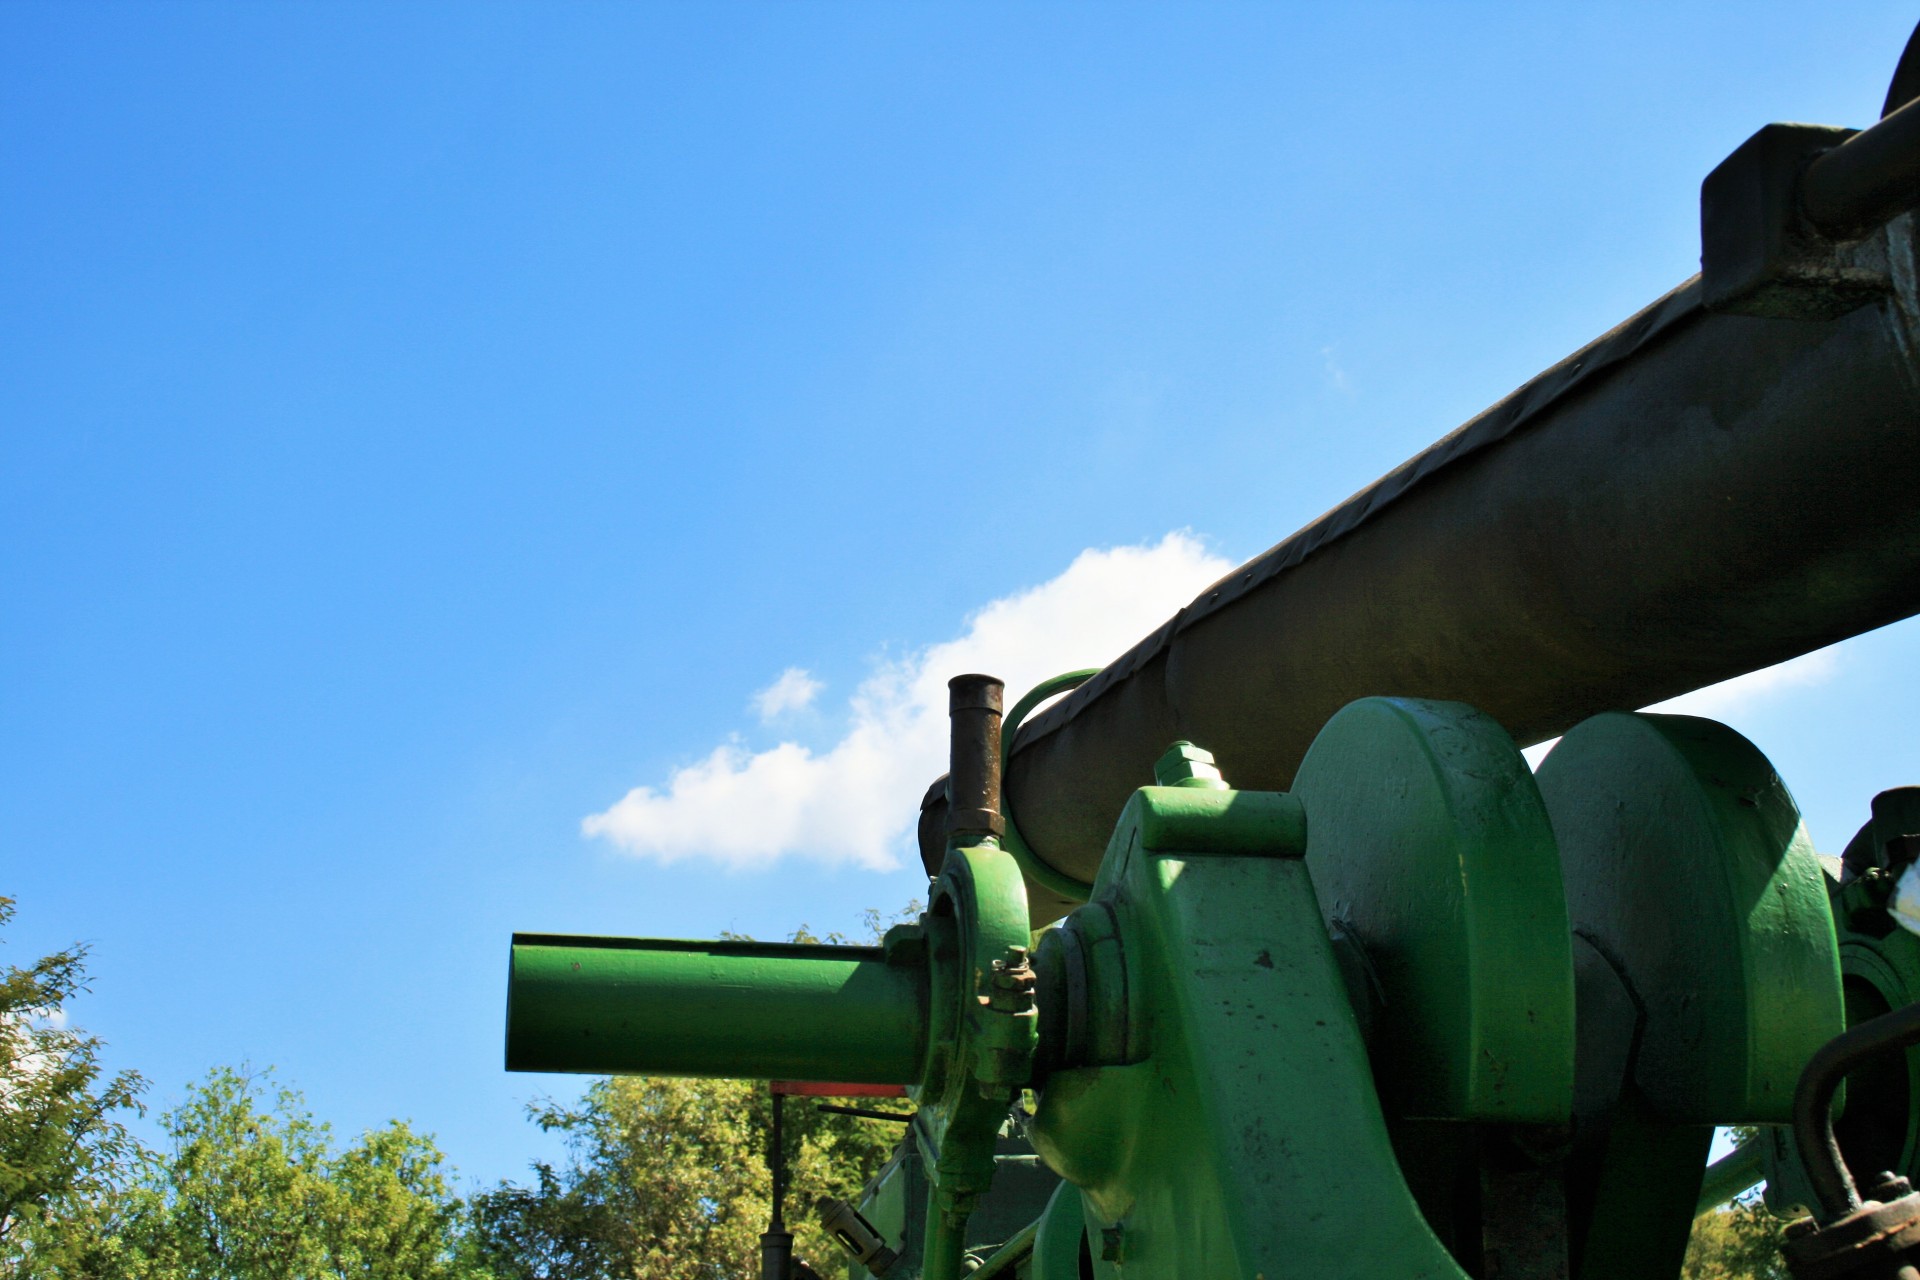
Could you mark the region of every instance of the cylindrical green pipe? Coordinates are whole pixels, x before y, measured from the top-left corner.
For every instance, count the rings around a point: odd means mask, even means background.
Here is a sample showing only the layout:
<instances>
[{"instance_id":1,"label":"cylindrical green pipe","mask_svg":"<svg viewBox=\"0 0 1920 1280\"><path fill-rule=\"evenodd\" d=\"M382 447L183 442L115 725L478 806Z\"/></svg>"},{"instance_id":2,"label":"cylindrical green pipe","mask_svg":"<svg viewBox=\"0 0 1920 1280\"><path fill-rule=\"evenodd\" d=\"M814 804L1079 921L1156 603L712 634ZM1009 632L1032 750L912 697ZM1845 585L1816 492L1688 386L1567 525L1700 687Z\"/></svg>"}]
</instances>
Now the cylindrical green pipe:
<instances>
[{"instance_id":1,"label":"cylindrical green pipe","mask_svg":"<svg viewBox=\"0 0 1920 1280\"><path fill-rule=\"evenodd\" d=\"M505 1060L508 1070L783 1079L901 1084L917 1082L925 1048L929 978L923 966L888 962L880 948L515 934L512 942Z\"/></svg>"}]
</instances>

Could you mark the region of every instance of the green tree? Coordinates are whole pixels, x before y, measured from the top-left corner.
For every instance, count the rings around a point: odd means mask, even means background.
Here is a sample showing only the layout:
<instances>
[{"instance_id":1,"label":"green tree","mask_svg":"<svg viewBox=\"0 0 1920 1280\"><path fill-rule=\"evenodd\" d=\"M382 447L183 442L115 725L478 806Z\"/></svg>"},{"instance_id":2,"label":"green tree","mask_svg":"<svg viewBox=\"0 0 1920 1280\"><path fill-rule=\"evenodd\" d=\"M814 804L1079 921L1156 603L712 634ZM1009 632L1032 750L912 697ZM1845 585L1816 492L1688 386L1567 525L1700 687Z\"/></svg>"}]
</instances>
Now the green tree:
<instances>
[{"instance_id":1,"label":"green tree","mask_svg":"<svg viewBox=\"0 0 1920 1280\"><path fill-rule=\"evenodd\" d=\"M0 968L0 1272L27 1275L57 1222L85 1218L100 1226L93 1206L112 1197L139 1149L118 1117L139 1110L143 1081L132 1071L105 1077L99 1062L100 1040L65 1024L67 1005L88 987L84 946L75 945L25 966ZM12 899L0 897L0 928L13 918Z\"/></svg>"},{"instance_id":2,"label":"green tree","mask_svg":"<svg viewBox=\"0 0 1920 1280\"><path fill-rule=\"evenodd\" d=\"M1789 1280L1789 1274L1778 1248L1784 1224L1759 1202L1737 1202L1703 1215L1695 1221L1682 1270L1682 1280Z\"/></svg>"},{"instance_id":3,"label":"green tree","mask_svg":"<svg viewBox=\"0 0 1920 1280\"><path fill-rule=\"evenodd\" d=\"M269 1097L264 1076L217 1069L163 1120L169 1148L145 1161L139 1180L115 1209L114 1274L132 1280L451 1280L476 1274L461 1258L464 1210L448 1186L441 1155L431 1140L395 1120L336 1153L328 1127L314 1120L297 1092L280 1088Z\"/></svg>"},{"instance_id":4,"label":"green tree","mask_svg":"<svg viewBox=\"0 0 1920 1280\"><path fill-rule=\"evenodd\" d=\"M566 1135L570 1157L562 1168L536 1164L533 1188L507 1184L476 1198L473 1215L476 1260L512 1280L736 1280L758 1274L758 1237L768 1224L771 1188L765 1155L770 1135L771 1101L765 1081L615 1078L595 1081L577 1107L539 1102L530 1111L541 1128ZM786 1213L800 1253L818 1262L836 1260L840 1253L817 1223L820 1211L833 1200L854 1197L901 1141L903 1126L819 1111L811 1099L791 1098L785 1102L785 1138L791 1182Z\"/></svg>"}]
</instances>

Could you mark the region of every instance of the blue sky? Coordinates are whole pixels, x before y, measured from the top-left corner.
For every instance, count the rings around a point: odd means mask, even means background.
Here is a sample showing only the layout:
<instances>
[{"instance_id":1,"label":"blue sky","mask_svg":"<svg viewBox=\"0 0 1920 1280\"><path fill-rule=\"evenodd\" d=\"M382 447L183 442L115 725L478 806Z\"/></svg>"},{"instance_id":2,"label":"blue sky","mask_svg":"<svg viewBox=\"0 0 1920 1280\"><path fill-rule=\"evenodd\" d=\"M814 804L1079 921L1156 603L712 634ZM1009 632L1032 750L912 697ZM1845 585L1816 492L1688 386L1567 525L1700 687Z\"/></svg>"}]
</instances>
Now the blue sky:
<instances>
[{"instance_id":1,"label":"blue sky","mask_svg":"<svg viewBox=\"0 0 1920 1280\"><path fill-rule=\"evenodd\" d=\"M344 1132L402 1115L435 1132L468 1178L510 1177L546 1145L519 1116L527 1097L577 1085L499 1070L506 937L514 928L691 936L843 928L919 894L899 792L927 746L920 688L963 658L1003 662L1011 678L1104 661L1221 566L1258 552L1695 270L1699 179L1763 122L1869 123L1914 16L1895 3L1580 6L856 5L13 5L0 14L0 891L20 899L10 958L89 940L98 986L72 1013L168 1101L215 1063L273 1064ZM1712 705L1774 756L1823 849L1838 850L1879 788L1920 778L1905 719L1919 642L1904 624L1733 692Z\"/></svg>"}]
</instances>

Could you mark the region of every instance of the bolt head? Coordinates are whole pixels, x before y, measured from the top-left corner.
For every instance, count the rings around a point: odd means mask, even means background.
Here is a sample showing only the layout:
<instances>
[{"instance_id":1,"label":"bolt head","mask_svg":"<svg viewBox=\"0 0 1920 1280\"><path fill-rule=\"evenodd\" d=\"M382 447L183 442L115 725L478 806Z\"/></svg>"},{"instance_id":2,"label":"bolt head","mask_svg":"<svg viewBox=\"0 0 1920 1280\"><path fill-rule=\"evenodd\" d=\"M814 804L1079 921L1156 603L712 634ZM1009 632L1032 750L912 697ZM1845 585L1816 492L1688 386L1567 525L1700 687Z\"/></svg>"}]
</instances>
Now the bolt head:
<instances>
[{"instance_id":1,"label":"bolt head","mask_svg":"<svg viewBox=\"0 0 1920 1280\"><path fill-rule=\"evenodd\" d=\"M1224 780L1211 752L1185 741L1177 741L1171 745L1154 766L1155 782L1161 786L1188 786L1225 787Z\"/></svg>"}]
</instances>

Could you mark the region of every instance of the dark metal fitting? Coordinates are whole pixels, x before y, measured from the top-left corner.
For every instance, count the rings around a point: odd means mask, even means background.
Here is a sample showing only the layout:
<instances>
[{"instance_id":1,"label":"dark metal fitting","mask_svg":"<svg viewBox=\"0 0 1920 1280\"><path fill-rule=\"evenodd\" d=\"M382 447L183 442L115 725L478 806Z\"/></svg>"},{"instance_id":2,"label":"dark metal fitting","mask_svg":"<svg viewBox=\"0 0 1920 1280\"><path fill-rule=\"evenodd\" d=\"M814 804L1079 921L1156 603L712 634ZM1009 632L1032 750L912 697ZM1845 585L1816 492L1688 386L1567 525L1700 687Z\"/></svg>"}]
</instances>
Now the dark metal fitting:
<instances>
[{"instance_id":1,"label":"dark metal fitting","mask_svg":"<svg viewBox=\"0 0 1920 1280\"><path fill-rule=\"evenodd\" d=\"M989 993L978 997L979 1003L1000 1012L1022 1014L1034 1010L1037 975L1029 963L1027 948L1015 946L1009 948L1007 958L993 960L988 980Z\"/></svg>"},{"instance_id":2,"label":"dark metal fitting","mask_svg":"<svg viewBox=\"0 0 1920 1280\"><path fill-rule=\"evenodd\" d=\"M1003 684L996 677L969 673L950 679L950 746L948 847L961 847L985 837L1001 837L1006 830L1001 811L1001 741Z\"/></svg>"},{"instance_id":3,"label":"dark metal fitting","mask_svg":"<svg viewBox=\"0 0 1920 1280\"><path fill-rule=\"evenodd\" d=\"M1886 1204L1905 1197L1913 1191L1908 1179L1890 1171L1882 1171L1874 1175L1871 1184L1862 1193L1865 1199Z\"/></svg>"},{"instance_id":4,"label":"dark metal fitting","mask_svg":"<svg viewBox=\"0 0 1920 1280\"><path fill-rule=\"evenodd\" d=\"M976 808L953 811L949 821L950 830L957 833L967 832L997 836L1004 835L1005 827L1003 815L993 808Z\"/></svg>"},{"instance_id":5,"label":"dark metal fitting","mask_svg":"<svg viewBox=\"0 0 1920 1280\"><path fill-rule=\"evenodd\" d=\"M1030 969L1028 948L1017 945L1008 946L1006 956L992 961L992 968L996 975L1013 973Z\"/></svg>"},{"instance_id":6,"label":"dark metal fitting","mask_svg":"<svg viewBox=\"0 0 1920 1280\"><path fill-rule=\"evenodd\" d=\"M1781 1251L1795 1280L1893 1280L1914 1266L1916 1246L1920 1246L1920 1195L1908 1194L1889 1203L1873 1201L1825 1226L1815 1226L1810 1218L1791 1225Z\"/></svg>"},{"instance_id":7,"label":"dark metal fitting","mask_svg":"<svg viewBox=\"0 0 1920 1280\"><path fill-rule=\"evenodd\" d=\"M1769 124L1743 143L1704 180L1701 193L1702 297L1707 310L1727 314L1813 320L1835 319L1887 293L1891 285L1883 269L1857 264L1850 245L1824 231L1807 215L1802 202L1803 179L1816 159L1841 147L1856 131L1811 125Z\"/></svg>"},{"instance_id":8,"label":"dark metal fitting","mask_svg":"<svg viewBox=\"0 0 1920 1280\"><path fill-rule=\"evenodd\" d=\"M1909 103L1815 158L1802 179L1801 204L1809 220L1835 239L1856 238L1920 203L1920 111Z\"/></svg>"},{"instance_id":9,"label":"dark metal fitting","mask_svg":"<svg viewBox=\"0 0 1920 1280\"><path fill-rule=\"evenodd\" d=\"M1854 1025L1815 1052L1797 1082L1793 1104L1793 1138L1818 1203L1814 1206L1821 1216L1837 1223L1851 1220L1862 1207L1861 1196L1835 1136L1832 1115L1834 1096L1846 1076L1872 1058L1904 1050L1920 1041L1920 1001ZM1895 1190L1884 1175L1875 1175L1883 1190ZM1911 1197L1904 1195L1894 1203L1906 1204Z\"/></svg>"},{"instance_id":10,"label":"dark metal fitting","mask_svg":"<svg viewBox=\"0 0 1920 1280\"><path fill-rule=\"evenodd\" d=\"M861 1215L853 1204L842 1199L829 1204L821 1219L823 1227L860 1265L873 1275L880 1275L892 1268L898 1257L873 1225Z\"/></svg>"},{"instance_id":11,"label":"dark metal fitting","mask_svg":"<svg viewBox=\"0 0 1920 1280\"><path fill-rule=\"evenodd\" d=\"M1872 861L1892 872L1900 871L1920 853L1920 787L1904 786L1884 790L1874 796L1871 805L1870 825L1876 856Z\"/></svg>"},{"instance_id":12,"label":"dark metal fitting","mask_svg":"<svg viewBox=\"0 0 1920 1280\"><path fill-rule=\"evenodd\" d=\"M1003 712L1004 683L996 677L975 673L957 675L949 680L950 698L950 713L965 710L984 710L999 714Z\"/></svg>"}]
</instances>

